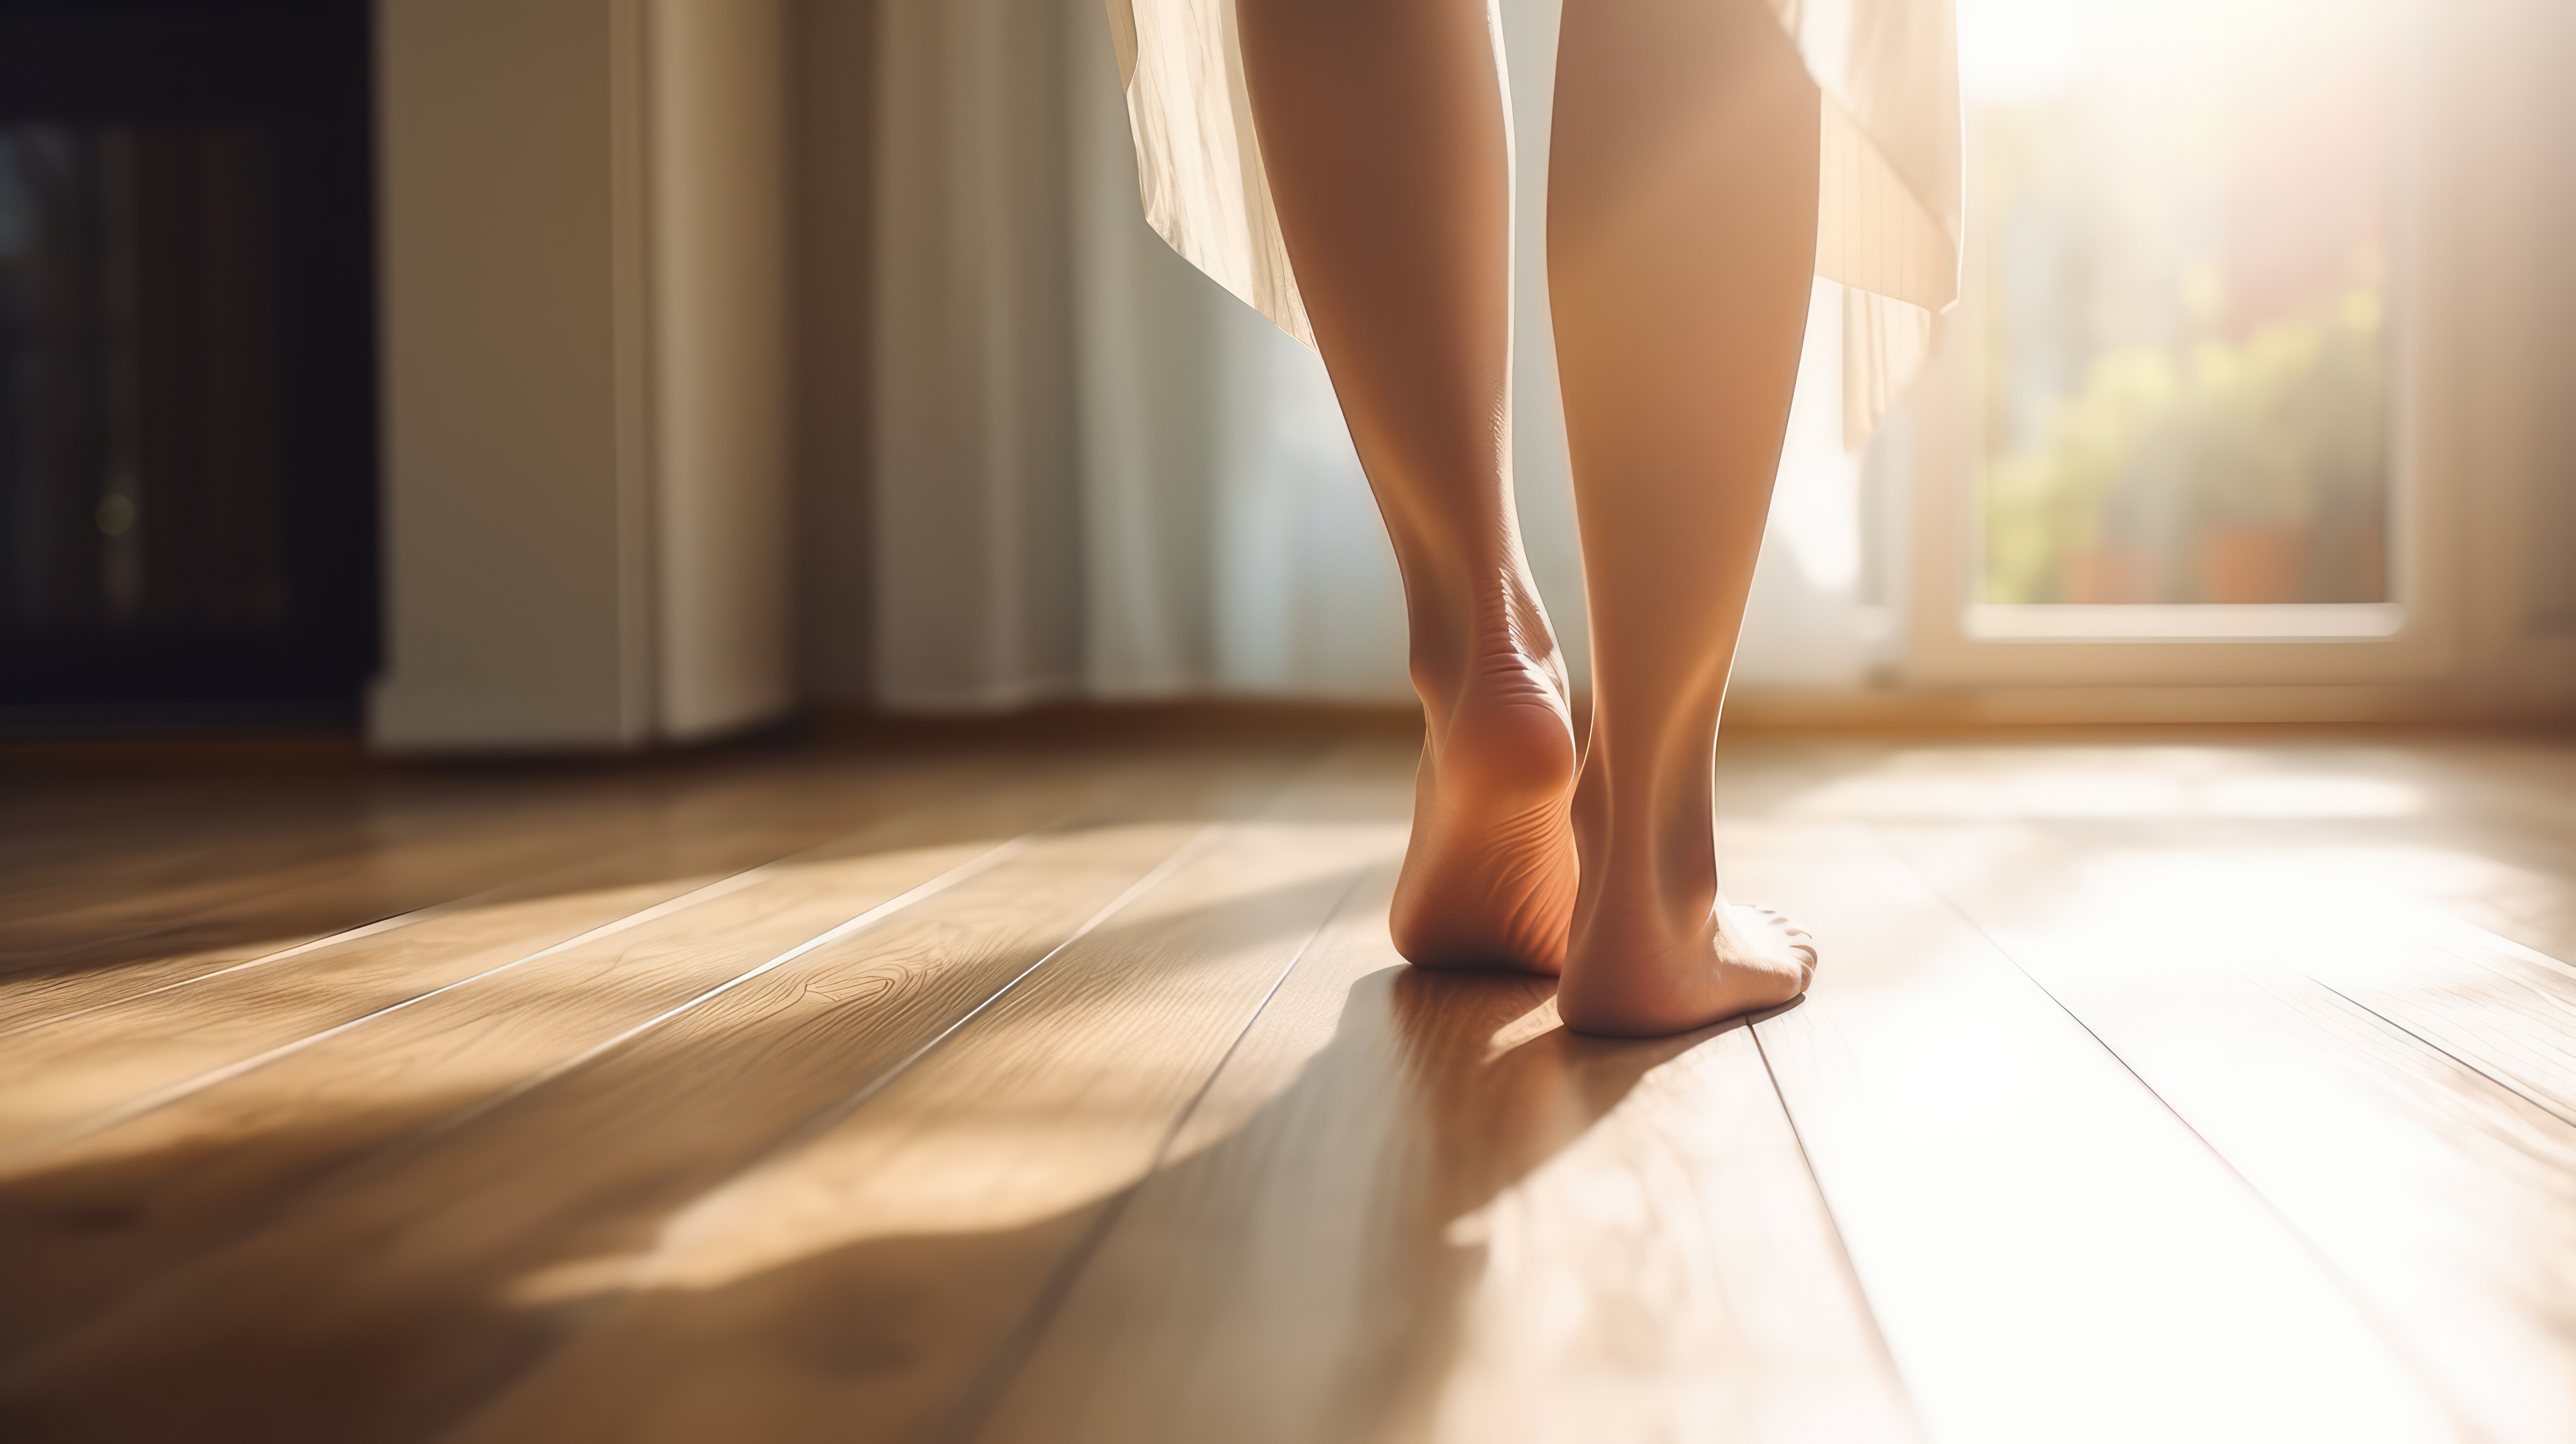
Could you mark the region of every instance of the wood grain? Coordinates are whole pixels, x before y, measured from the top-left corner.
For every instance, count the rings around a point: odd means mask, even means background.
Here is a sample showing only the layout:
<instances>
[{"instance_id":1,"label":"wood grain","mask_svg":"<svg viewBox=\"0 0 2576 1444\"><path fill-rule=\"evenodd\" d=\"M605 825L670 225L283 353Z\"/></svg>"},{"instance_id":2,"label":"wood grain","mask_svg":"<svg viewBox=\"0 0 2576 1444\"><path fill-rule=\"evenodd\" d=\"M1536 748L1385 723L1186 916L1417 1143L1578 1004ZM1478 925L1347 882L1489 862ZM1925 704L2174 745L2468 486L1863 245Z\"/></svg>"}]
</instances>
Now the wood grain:
<instances>
[{"instance_id":1,"label":"wood grain","mask_svg":"<svg viewBox=\"0 0 2576 1444\"><path fill-rule=\"evenodd\" d=\"M45 849L16 860L1 970L12 975L122 958L157 939L266 939L335 929L307 924L307 908L354 916L355 923L451 899L528 869L537 859L582 860L600 836L650 810L655 789L597 789L552 780L518 790L472 783L434 788L288 777L273 779L273 789L172 787L173 796L101 797L98 816L30 833Z\"/></svg>"},{"instance_id":2,"label":"wood grain","mask_svg":"<svg viewBox=\"0 0 2576 1444\"><path fill-rule=\"evenodd\" d=\"M258 1067L214 1072L193 1093L140 1100L158 1105L0 1167L0 1259L20 1285L0 1321L0 1340L18 1346L37 1333L62 1333L132 1287L274 1213L296 1194L393 1139L530 1082L786 950L987 854L996 846L1114 792L1136 774L1094 764L1065 769L987 768L989 788L950 793L934 809L902 811L822 847L782 860L740 886L625 930L535 956L516 968L302 1041L306 1046L251 1057Z\"/></svg>"},{"instance_id":3,"label":"wood grain","mask_svg":"<svg viewBox=\"0 0 2576 1444\"><path fill-rule=\"evenodd\" d=\"M1749 1031L1740 1025L1652 1043L1583 1040L1557 1026L1545 979L1410 972L1392 950L1383 923L1392 873L1383 872L1310 949L1193 1111L1167 1159L1126 1203L978 1436L989 1441L1174 1441L1727 1439L1861 1441L1915 1438L1909 1411Z\"/></svg>"},{"instance_id":4,"label":"wood grain","mask_svg":"<svg viewBox=\"0 0 2576 1444\"><path fill-rule=\"evenodd\" d=\"M1763 1020L1651 1043L1593 1043L1556 1028L1545 981L1405 970L1384 933L1412 756L1384 733L1041 721L623 766L434 771L204 756L31 771L0 751L0 1438L1253 1441L2452 1439L2554 1442L2576 1434L2576 745L2507 735L2183 733L1950 740L1730 738L1720 764L1729 891L1789 909L1825 947L1812 996Z\"/></svg>"},{"instance_id":5,"label":"wood grain","mask_svg":"<svg viewBox=\"0 0 2576 1444\"><path fill-rule=\"evenodd\" d=\"M653 921L685 931L702 923L662 920L671 908L700 905L731 890L771 888L799 866L923 843L964 821L987 822L994 800L1069 808L1076 799L1025 768L919 769L874 779L876 786L809 788L729 827L703 816L686 820L683 830L603 849L607 856L412 915L398 927L107 1002L21 1029L0 1061L0 1165L27 1148L128 1116L137 1107L166 1101L195 1081L460 986L493 981L504 972ZM849 829L852 836L803 848L819 828ZM1033 817L1008 830L1016 832L1045 819Z\"/></svg>"},{"instance_id":6,"label":"wood grain","mask_svg":"<svg viewBox=\"0 0 2576 1444\"><path fill-rule=\"evenodd\" d=\"M1407 784L1402 758L1369 747L1337 763L1344 775L1307 778L1277 811L1221 829L1199 857L1120 911L831 1128L753 1170L674 1220L632 1270L611 1313L456 1434L467 1440L553 1439L588 1430L644 1440L708 1437L910 1439L951 1419L1115 1199L1151 1168L1210 1074L1364 869L1384 863Z\"/></svg>"},{"instance_id":7,"label":"wood grain","mask_svg":"<svg viewBox=\"0 0 2576 1444\"><path fill-rule=\"evenodd\" d=\"M1277 788L1284 758L1160 759L1141 775L1109 768L1087 779L1106 796L1084 816L1031 837L1014 853L868 930L799 952L913 877L934 876L992 852L994 837L855 859L875 875L827 871L748 927L710 919L661 946L558 971L553 983L514 973L514 987L540 989L544 1005L491 1013L428 1055L441 1072L522 1080L466 1115L332 1180L274 1222L168 1273L0 1374L0 1416L64 1437L342 1438L424 1431L537 1357L586 1309L588 1294L561 1281L644 1247L667 1215L896 1065L1055 948L1069 932L1222 814ZM533 1028L556 1061L531 1072L522 1036ZM120 1386L140 1369L170 1384L147 1398Z\"/></svg>"},{"instance_id":8,"label":"wood grain","mask_svg":"<svg viewBox=\"0 0 2576 1444\"><path fill-rule=\"evenodd\" d=\"M619 853L650 869L653 849L684 873L722 864L725 839L753 830L793 835L776 852L816 841L844 828L854 793L922 768L839 763L797 769L758 768L708 777L550 778L513 787L500 779L402 779L386 785L345 778L279 778L284 800L228 789L211 797L185 796L139 818L152 799L124 799L92 824L99 841L69 848L67 864L31 870L26 895L50 900L51 912L10 920L0 932L0 1036L205 976L300 957L340 935L349 943L435 917L600 885L593 879L619 871Z\"/></svg>"},{"instance_id":9,"label":"wood grain","mask_svg":"<svg viewBox=\"0 0 2576 1444\"><path fill-rule=\"evenodd\" d=\"M2576 1437L2576 971L2480 931L2420 915L2373 863L2374 840L2353 830L2274 825L2266 846L2240 827L2229 847L2169 826L2059 825L1955 831L1918 825L1893 831L1904 852L2260 1191L2373 1307L2376 1318L2486 1438L2539 1441Z\"/></svg>"},{"instance_id":10,"label":"wood grain","mask_svg":"<svg viewBox=\"0 0 2576 1444\"><path fill-rule=\"evenodd\" d=\"M2125 1068L1863 828L1734 822L1721 835L1739 895L1783 906L1819 935L1825 962L1808 1000L1755 1028L1895 1360L1934 1438L1963 1440L2445 1439L2456 1435L2439 1401L2277 1215Z\"/></svg>"}]
</instances>

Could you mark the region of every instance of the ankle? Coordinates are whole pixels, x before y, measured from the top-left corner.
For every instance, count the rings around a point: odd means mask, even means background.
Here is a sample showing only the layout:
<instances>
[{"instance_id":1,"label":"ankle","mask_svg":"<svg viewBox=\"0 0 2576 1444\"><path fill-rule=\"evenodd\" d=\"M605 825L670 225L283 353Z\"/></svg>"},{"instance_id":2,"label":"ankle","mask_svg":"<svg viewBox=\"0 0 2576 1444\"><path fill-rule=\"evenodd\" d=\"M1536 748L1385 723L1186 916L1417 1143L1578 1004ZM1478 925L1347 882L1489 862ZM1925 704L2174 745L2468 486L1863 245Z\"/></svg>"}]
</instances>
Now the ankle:
<instances>
[{"instance_id":1,"label":"ankle","mask_svg":"<svg viewBox=\"0 0 2576 1444\"><path fill-rule=\"evenodd\" d=\"M1594 861L1578 847L1584 883L1570 924L1570 943L1577 951L1600 956L1654 956L1704 945L1714 925L1716 893L1705 884L1663 887L1629 884L1614 880L1596 889Z\"/></svg>"},{"instance_id":2,"label":"ankle","mask_svg":"<svg viewBox=\"0 0 2576 1444\"><path fill-rule=\"evenodd\" d=\"M1487 701L1523 699L1535 690L1547 694L1561 710L1571 696L1556 635L1524 565L1510 557L1472 572L1418 587L1408 584L1410 627L1408 667L1410 678L1429 715L1443 722L1464 708Z\"/></svg>"},{"instance_id":3,"label":"ankle","mask_svg":"<svg viewBox=\"0 0 2576 1444\"><path fill-rule=\"evenodd\" d=\"M1711 769L1706 765L1623 770L1597 728L1576 791L1571 817L1584 879L1575 922L1577 932L1609 948L1674 946L1704 933L1718 896Z\"/></svg>"}]
</instances>

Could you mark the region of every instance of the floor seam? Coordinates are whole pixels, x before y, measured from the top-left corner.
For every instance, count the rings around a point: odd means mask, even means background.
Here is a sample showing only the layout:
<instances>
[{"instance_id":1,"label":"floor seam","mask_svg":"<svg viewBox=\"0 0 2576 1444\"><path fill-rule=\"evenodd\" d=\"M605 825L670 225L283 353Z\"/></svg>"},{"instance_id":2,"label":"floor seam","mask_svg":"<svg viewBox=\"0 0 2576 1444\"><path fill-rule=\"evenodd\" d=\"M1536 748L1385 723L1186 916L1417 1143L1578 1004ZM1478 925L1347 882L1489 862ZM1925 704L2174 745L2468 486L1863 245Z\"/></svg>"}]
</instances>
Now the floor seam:
<instances>
[{"instance_id":1,"label":"floor seam","mask_svg":"<svg viewBox=\"0 0 2576 1444\"><path fill-rule=\"evenodd\" d=\"M807 849L733 874L600 925L513 960L449 982L246 1058L157 1089L11 1148L0 1149L0 1164L15 1162L128 1123L201 1092L249 1074L373 1022L566 951L671 916L749 886L814 849ZM139 994L102 1008L137 1001L152 994ZM367 934L362 931L333 941L351 941Z\"/></svg>"},{"instance_id":2,"label":"floor seam","mask_svg":"<svg viewBox=\"0 0 2576 1444\"><path fill-rule=\"evenodd\" d=\"M1746 1027L1780 1108L1831 1234L1842 1273L1862 1305L1874 1347L1890 1379L1895 1382L1918 1441L1929 1437L1910 1385L1899 1365L1852 1255L1838 1213L1818 1171L1764 1042L1760 1025L1789 1011L1786 1007L1769 1012Z\"/></svg>"},{"instance_id":3,"label":"floor seam","mask_svg":"<svg viewBox=\"0 0 2576 1444\"><path fill-rule=\"evenodd\" d=\"M1879 846L2078 1027L2223 1168L2305 1254L2436 1403L2464 1440L2479 1441L2488 1437L2456 1401L2445 1383L2374 1299L2365 1294L2338 1263L2299 1226L2136 1067L1904 851L1875 823L1867 829Z\"/></svg>"},{"instance_id":4,"label":"floor seam","mask_svg":"<svg viewBox=\"0 0 2576 1444\"><path fill-rule=\"evenodd\" d=\"M2382 1025L2531 1106L2536 1110L2566 1126L2576 1127L2576 1119L2569 1116L2562 1104L2537 1095L2525 1086L2500 1076L2326 981L2303 972L2294 973Z\"/></svg>"},{"instance_id":5,"label":"floor seam","mask_svg":"<svg viewBox=\"0 0 2576 1444\"><path fill-rule=\"evenodd\" d=\"M1163 1134L1139 1178L1118 1190L1050 1273L1039 1294L1011 1332L990 1354L958 1398L958 1403L920 1436L925 1444L962 1444L980 1430L1064 1303L1098 1249L1139 1191L1161 1170L1173 1146L1279 991L1371 875L1383 868L1383 864L1356 870L1351 880L1280 971Z\"/></svg>"}]
</instances>

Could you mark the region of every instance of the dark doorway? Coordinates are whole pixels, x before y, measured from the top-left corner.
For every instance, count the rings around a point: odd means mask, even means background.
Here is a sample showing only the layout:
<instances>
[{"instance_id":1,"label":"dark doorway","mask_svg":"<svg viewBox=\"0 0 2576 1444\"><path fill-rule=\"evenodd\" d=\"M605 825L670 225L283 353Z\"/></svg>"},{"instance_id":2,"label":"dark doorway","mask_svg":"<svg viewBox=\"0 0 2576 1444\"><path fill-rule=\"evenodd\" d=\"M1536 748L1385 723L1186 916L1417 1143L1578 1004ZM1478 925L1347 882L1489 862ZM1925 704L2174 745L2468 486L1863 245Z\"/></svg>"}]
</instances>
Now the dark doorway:
<instances>
[{"instance_id":1,"label":"dark doorway","mask_svg":"<svg viewBox=\"0 0 2576 1444\"><path fill-rule=\"evenodd\" d=\"M188 720L212 716L352 716L379 654L370 19L367 0L0 0L0 719Z\"/></svg>"}]
</instances>

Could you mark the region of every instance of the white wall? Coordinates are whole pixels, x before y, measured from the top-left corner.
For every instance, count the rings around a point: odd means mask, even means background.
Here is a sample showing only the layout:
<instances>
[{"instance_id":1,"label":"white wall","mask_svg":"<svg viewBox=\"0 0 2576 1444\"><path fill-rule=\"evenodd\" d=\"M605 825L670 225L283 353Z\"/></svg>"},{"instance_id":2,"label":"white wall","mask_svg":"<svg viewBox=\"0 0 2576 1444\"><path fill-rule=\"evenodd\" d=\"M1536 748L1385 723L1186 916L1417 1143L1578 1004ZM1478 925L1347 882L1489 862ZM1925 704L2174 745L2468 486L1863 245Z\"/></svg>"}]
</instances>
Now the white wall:
<instances>
[{"instance_id":1,"label":"white wall","mask_svg":"<svg viewBox=\"0 0 2576 1444\"><path fill-rule=\"evenodd\" d=\"M2567 72L2576 55L2576 8L2561 0L2472 0L2455 8L2433 7L2436 43L2425 98L2433 140L2424 162L2436 213L2448 219L2459 264L2440 300L2458 317L2455 444L2447 473L2427 479L2466 488L2471 503L2456 545L2467 584L2470 640L2460 683L2505 705L2563 710L2576 702L2576 263L2576 91Z\"/></svg>"},{"instance_id":2,"label":"white wall","mask_svg":"<svg viewBox=\"0 0 2576 1444\"><path fill-rule=\"evenodd\" d=\"M618 197L612 170L614 7L554 0L384 0L379 16L388 668L374 699L370 734L379 746L572 745L640 741L650 730L637 593L643 581L632 538L641 480L620 452Z\"/></svg>"},{"instance_id":3,"label":"white wall","mask_svg":"<svg viewBox=\"0 0 2576 1444\"><path fill-rule=\"evenodd\" d=\"M779 0L380 0L379 29L388 664L371 706L371 741L384 750L622 747L701 736L775 716L790 703L784 30Z\"/></svg>"}]
</instances>

